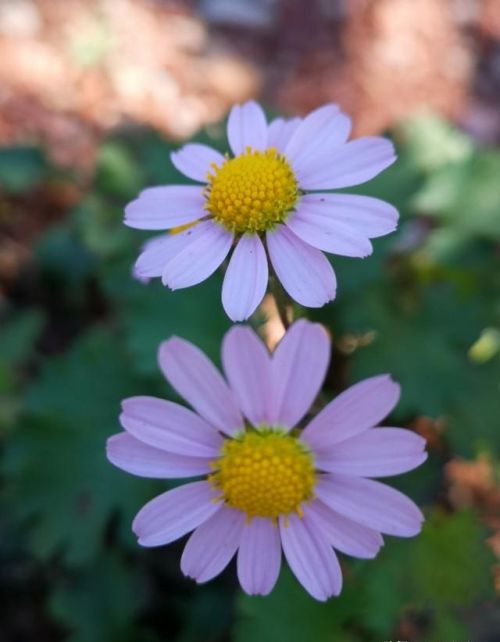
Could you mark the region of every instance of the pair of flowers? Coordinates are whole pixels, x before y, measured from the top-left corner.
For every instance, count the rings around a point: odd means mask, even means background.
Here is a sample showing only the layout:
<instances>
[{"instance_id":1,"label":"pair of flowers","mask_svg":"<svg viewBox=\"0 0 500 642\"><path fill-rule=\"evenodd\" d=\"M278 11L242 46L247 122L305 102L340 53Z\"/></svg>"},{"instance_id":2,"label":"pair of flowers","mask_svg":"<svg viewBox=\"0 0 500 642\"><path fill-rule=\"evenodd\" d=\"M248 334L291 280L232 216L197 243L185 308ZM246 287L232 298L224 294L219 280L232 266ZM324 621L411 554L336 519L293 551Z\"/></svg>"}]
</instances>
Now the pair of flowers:
<instances>
[{"instance_id":1,"label":"pair of flowers","mask_svg":"<svg viewBox=\"0 0 500 642\"><path fill-rule=\"evenodd\" d=\"M282 550L293 573L311 595L321 601L341 591L342 573L334 549L359 558L373 558L383 544L382 533L404 537L418 534L424 517L409 498L370 477L383 477L411 470L426 460L424 439L402 428L374 428L387 416L399 399L399 386L386 375L371 378L345 391L311 420L303 421L322 385L329 362L330 340L322 327L300 319L289 329L272 356L251 328L236 325L225 335L221 355L226 379L197 347L175 337L160 345L159 365L171 385L193 409L149 396L125 399L120 420L125 431L108 439L108 460L123 470L140 476L162 478L203 478L165 492L142 508L132 524L142 546L164 545L192 531L180 560L183 573L202 583L218 575L237 553L237 573L243 589L251 594L268 594L279 576ZM228 139L235 158L225 158L205 145L187 145L171 156L173 163L191 179L208 182L206 187L177 186L146 189L126 210L126 224L145 229L185 228L149 242L134 266L139 278L160 277L172 289L193 285L213 274L237 242L225 274L222 301L232 320L245 320L258 306L267 288L268 266L263 239L274 271L289 295L305 306L320 306L335 297L335 273L321 250L352 256L365 256L371 252L370 238L393 231L398 213L388 204L373 198L305 191L344 187L368 180L395 160L393 148L386 139L372 138L346 143L351 121L332 104L319 109L302 120L274 120L268 127L261 108L252 102L232 109L228 123Z\"/></svg>"}]
</instances>

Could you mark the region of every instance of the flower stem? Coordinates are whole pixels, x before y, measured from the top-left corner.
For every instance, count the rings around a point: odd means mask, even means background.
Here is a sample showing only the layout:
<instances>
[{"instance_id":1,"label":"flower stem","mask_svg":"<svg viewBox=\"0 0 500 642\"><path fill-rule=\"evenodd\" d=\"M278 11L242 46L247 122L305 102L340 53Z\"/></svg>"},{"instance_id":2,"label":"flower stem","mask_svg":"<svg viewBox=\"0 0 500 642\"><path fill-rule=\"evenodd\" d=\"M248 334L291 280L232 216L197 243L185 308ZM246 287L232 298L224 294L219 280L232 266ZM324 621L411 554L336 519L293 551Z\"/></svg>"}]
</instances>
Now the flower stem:
<instances>
[{"instance_id":1,"label":"flower stem","mask_svg":"<svg viewBox=\"0 0 500 642\"><path fill-rule=\"evenodd\" d=\"M270 291L275 301L279 316L286 331L293 321L293 310L292 301L281 285L279 281L275 275L270 275Z\"/></svg>"}]
</instances>

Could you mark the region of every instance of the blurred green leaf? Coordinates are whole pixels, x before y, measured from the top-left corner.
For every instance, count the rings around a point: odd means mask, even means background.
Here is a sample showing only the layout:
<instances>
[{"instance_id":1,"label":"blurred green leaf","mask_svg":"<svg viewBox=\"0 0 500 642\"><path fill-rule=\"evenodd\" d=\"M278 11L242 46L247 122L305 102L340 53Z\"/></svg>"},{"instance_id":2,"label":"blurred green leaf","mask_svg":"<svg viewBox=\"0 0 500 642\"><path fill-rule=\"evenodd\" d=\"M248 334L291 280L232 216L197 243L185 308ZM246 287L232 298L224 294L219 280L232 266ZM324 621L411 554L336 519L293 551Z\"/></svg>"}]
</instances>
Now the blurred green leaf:
<instances>
[{"instance_id":1,"label":"blurred green leaf","mask_svg":"<svg viewBox=\"0 0 500 642\"><path fill-rule=\"evenodd\" d=\"M486 533L478 521L477 515L470 511L461 511L449 516L436 509L427 521L421 535L416 539L411 564L411 574L414 583L413 598L422 606L429 605L438 611L450 608L466 608L482 597L493 597L493 583L490 569L493 563L493 556L485 544Z\"/></svg>"},{"instance_id":2,"label":"blurred green leaf","mask_svg":"<svg viewBox=\"0 0 500 642\"><path fill-rule=\"evenodd\" d=\"M130 151L123 141L114 138L104 142L99 151L96 163L95 190L103 194L114 197L123 198L130 198L134 197L141 187L142 173L138 165Z\"/></svg>"},{"instance_id":3,"label":"blurred green leaf","mask_svg":"<svg viewBox=\"0 0 500 642\"><path fill-rule=\"evenodd\" d=\"M11 316L7 321L2 324L2 329L0 335L0 363L11 366L16 366L20 364L28 358L33 350L34 344L40 333L44 320L44 316L41 310L33 308L28 310L18 312Z\"/></svg>"},{"instance_id":4,"label":"blurred green leaf","mask_svg":"<svg viewBox=\"0 0 500 642\"><path fill-rule=\"evenodd\" d=\"M222 283L222 276L218 273L196 287L172 292L163 286L157 279L147 284L138 283L120 266L114 274L110 272L105 282L107 294L114 303L118 314L119 321L125 332L125 341L136 366L141 373L154 374L158 373L157 354L159 344L174 334L193 342L210 356L214 361L219 362L220 344L225 331L230 327L230 321L224 313L220 300Z\"/></svg>"},{"instance_id":5,"label":"blurred green leaf","mask_svg":"<svg viewBox=\"0 0 500 642\"><path fill-rule=\"evenodd\" d=\"M0 188L10 193L17 194L28 191L38 185L46 179L49 173L49 167L47 162L43 153L39 148L18 146L19 147L6 147L0 148Z\"/></svg>"},{"instance_id":6,"label":"blurred green leaf","mask_svg":"<svg viewBox=\"0 0 500 642\"><path fill-rule=\"evenodd\" d=\"M434 216L442 222L475 235L496 240L500 239L500 183L498 179L500 172L500 151L480 151L465 162L445 166L431 176L425 186L416 194L414 205L421 213Z\"/></svg>"},{"instance_id":7,"label":"blurred green leaf","mask_svg":"<svg viewBox=\"0 0 500 642\"><path fill-rule=\"evenodd\" d=\"M96 328L78 341L68 352L45 363L38 378L26 391L25 416L7 450L5 472L11 476L10 498L21 517L36 517L32 533L33 548L37 554L46 557L62 548L69 562L79 564L92 560L100 547L104 530L113 511L123 511L127 531L132 517L147 497L151 497L156 486L118 471L105 459L105 439L119 430L118 419L120 399L137 393L140 389L132 375L130 366L110 333Z\"/></svg>"},{"instance_id":8,"label":"blurred green leaf","mask_svg":"<svg viewBox=\"0 0 500 642\"><path fill-rule=\"evenodd\" d=\"M441 116L431 113L426 113L403 122L397 129L397 135L401 137L404 145L405 152L411 160L415 167L422 171L430 173L444 166L467 160L472 155L473 145L470 138Z\"/></svg>"},{"instance_id":9,"label":"blurred green leaf","mask_svg":"<svg viewBox=\"0 0 500 642\"><path fill-rule=\"evenodd\" d=\"M293 577L288 568L283 568L276 586L268 597L251 597L241 593L237 603L237 619L234 638L236 642L303 642L310 640L316 642L349 642L354 639L344 629L345 622L351 618L357 606L345 593L339 598L333 598L325 603L318 602L309 596Z\"/></svg>"},{"instance_id":10,"label":"blurred green leaf","mask_svg":"<svg viewBox=\"0 0 500 642\"><path fill-rule=\"evenodd\" d=\"M108 552L103 554L81 571L72 573L59 580L59 585L50 596L50 609L54 617L69 630L69 642L95 642L99 641L114 642L135 642L137 633L134 623L134 618L142 604L144 597L141 593L137 575L132 567L128 565L115 554Z\"/></svg>"}]
</instances>

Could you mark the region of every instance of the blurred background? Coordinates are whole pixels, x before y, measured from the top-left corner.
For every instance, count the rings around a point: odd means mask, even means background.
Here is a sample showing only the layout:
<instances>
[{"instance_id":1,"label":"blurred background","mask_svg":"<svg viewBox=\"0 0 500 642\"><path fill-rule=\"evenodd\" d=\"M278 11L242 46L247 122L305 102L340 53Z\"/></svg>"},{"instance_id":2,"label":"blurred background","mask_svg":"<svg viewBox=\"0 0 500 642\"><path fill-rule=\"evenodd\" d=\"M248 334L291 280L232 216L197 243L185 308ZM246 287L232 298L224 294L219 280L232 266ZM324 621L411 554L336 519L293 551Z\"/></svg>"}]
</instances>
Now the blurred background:
<instances>
[{"instance_id":1,"label":"blurred background","mask_svg":"<svg viewBox=\"0 0 500 642\"><path fill-rule=\"evenodd\" d=\"M500 8L498 0L209 0L180 2L153 0L0 0L0 611L0 642L373 642L385 640L499 642L500 634L499 590L500 520L499 463L500 329ZM217 362L220 339L229 325L220 306L220 274L192 290L170 293L156 283L140 284L131 280L130 268L145 235L122 227L122 206L146 185L183 181L169 162L169 151L191 136L225 150L223 119L231 104L254 97L264 102L270 113L299 114L332 100L354 117L355 136L385 132L395 140L401 160L359 191L393 201L403 216L397 233L375 241L374 256L362 261L332 257L340 285L335 303L310 315L328 326L335 343L333 365L324 388L328 398L365 376L389 371L403 385L403 396L388 424L407 426L428 438L431 459L421 469L391 482L421 504L428 518L422 535L410 541L389 538L376 561L341 560L345 577L344 593L326 604L314 603L285 571L270 598L249 598L238 591L233 567L211 584L199 587L182 578L178 565L183 542L156 550L139 550L130 532L130 520L142 504L168 485L131 477L109 466L104 457L105 438L117 431L119 400L133 394L173 395L156 371L156 345L174 332L196 342ZM271 344L280 332L270 303L257 319Z\"/></svg>"}]
</instances>

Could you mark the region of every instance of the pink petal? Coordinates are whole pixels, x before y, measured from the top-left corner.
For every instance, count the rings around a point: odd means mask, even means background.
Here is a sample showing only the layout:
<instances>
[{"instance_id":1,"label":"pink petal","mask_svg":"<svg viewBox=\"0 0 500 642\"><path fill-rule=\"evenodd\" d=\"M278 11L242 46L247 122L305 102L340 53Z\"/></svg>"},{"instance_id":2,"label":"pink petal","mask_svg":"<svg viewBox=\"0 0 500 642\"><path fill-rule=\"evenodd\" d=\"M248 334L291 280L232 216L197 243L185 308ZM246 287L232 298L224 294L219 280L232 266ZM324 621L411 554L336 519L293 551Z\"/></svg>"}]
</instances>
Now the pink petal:
<instances>
[{"instance_id":1,"label":"pink petal","mask_svg":"<svg viewBox=\"0 0 500 642\"><path fill-rule=\"evenodd\" d=\"M291 137L285 149L285 155L292 164L299 177L304 173L307 175L310 165L316 166L316 158L333 151L347 140L351 130L351 119L342 113L337 105L329 104L316 109L304 118Z\"/></svg>"},{"instance_id":2,"label":"pink petal","mask_svg":"<svg viewBox=\"0 0 500 642\"><path fill-rule=\"evenodd\" d=\"M278 527L269 519L255 517L244 526L237 559L237 570L240 583L245 592L251 595L266 595L271 592L278 578L281 564L281 547Z\"/></svg>"},{"instance_id":3,"label":"pink petal","mask_svg":"<svg viewBox=\"0 0 500 642\"><path fill-rule=\"evenodd\" d=\"M302 305L309 307L321 307L335 297L336 287L336 278L332 267L322 252L305 243L286 227L279 224L274 231L267 233L267 246L272 265L284 288L292 298Z\"/></svg>"},{"instance_id":4,"label":"pink petal","mask_svg":"<svg viewBox=\"0 0 500 642\"><path fill-rule=\"evenodd\" d=\"M266 291L268 280L268 266L267 259L263 245L257 234L242 236L234 251L225 274L222 291L222 302L227 315L234 321L242 321L247 319L255 310L260 303Z\"/></svg>"},{"instance_id":5,"label":"pink petal","mask_svg":"<svg viewBox=\"0 0 500 642\"><path fill-rule=\"evenodd\" d=\"M357 558L370 559L375 557L383 544L383 538L378 532L357 523L332 510L318 499L302 506L305 517L313 530L323 532L331 546L345 554Z\"/></svg>"},{"instance_id":6,"label":"pink petal","mask_svg":"<svg viewBox=\"0 0 500 642\"><path fill-rule=\"evenodd\" d=\"M370 255L373 250L372 245L366 236L348 226L339 223L330 217L311 213L299 204L297 211L292 214L286 223L289 229L304 242L320 250L344 256L363 258Z\"/></svg>"},{"instance_id":7,"label":"pink petal","mask_svg":"<svg viewBox=\"0 0 500 642\"><path fill-rule=\"evenodd\" d=\"M219 430L231 435L244 427L244 422L237 405L234 393L229 388L219 372L202 351L189 342L179 338L174 337L160 344L159 359L160 367L165 376L172 386L198 413Z\"/></svg>"},{"instance_id":8,"label":"pink petal","mask_svg":"<svg viewBox=\"0 0 500 642\"><path fill-rule=\"evenodd\" d=\"M315 530L313 524L309 524L306 518L302 519L295 514L280 517L280 531L283 551L292 572L307 591L317 600L324 601L333 595L339 595L342 585L342 575L339 563L334 552L323 533Z\"/></svg>"},{"instance_id":9,"label":"pink petal","mask_svg":"<svg viewBox=\"0 0 500 642\"><path fill-rule=\"evenodd\" d=\"M366 477L382 477L404 473L417 467L427 459L427 453L423 452L426 444L425 440L414 432L398 428L374 428L344 441L324 451L316 453L316 466L322 470L344 474Z\"/></svg>"},{"instance_id":10,"label":"pink petal","mask_svg":"<svg viewBox=\"0 0 500 642\"><path fill-rule=\"evenodd\" d=\"M294 323L287 332L275 350L272 361L273 393L272 399L273 407L272 414L274 423L291 429L298 423L310 408L320 389L325 377L330 358L330 340L322 325L311 323L303 319Z\"/></svg>"},{"instance_id":11,"label":"pink petal","mask_svg":"<svg viewBox=\"0 0 500 642\"><path fill-rule=\"evenodd\" d=\"M265 423L269 424L272 418L270 412L272 388L271 358L265 346L252 329L241 326L234 326L225 335L222 346L222 360L226 377L238 401L239 406L245 416L254 427Z\"/></svg>"},{"instance_id":12,"label":"pink petal","mask_svg":"<svg viewBox=\"0 0 500 642\"><path fill-rule=\"evenodd\" d=\"M177 254L185 245L186 234L172 234L166 233L161 236L153 238L146 242L134 266L134 274L141 279L148 279L154 277L161 277L165 266L171 258Z\"/></svg>"},{"instance_id":13,"label":"pink petal","mask_svg":"<svg viewBox=\"0 0 500 642\"><path fill-rule=\"evenodd\" d=\"M127 226L139 229L162 230L190 223L206 215L204 204L203 188L199 186L172 186L148 188L141 193L138 198L128 204L125 209L125 218L124 222Z\"/></svg>"},{"instance_id":14,"label":"pink petal","mask_svg":"<svg viewBox=\"0 0 500 642\"><path fill-rule=\"evenodd\" d=\"M207 481L198 481L181 486L161 494L146 504L135 517L132 526L133 531L138 537L138 543L143 546L148 547L158 546L170 543L196 528L222 508L222 502L217 501L218 494Z\"/></svg>"},{"instance_id":15,"label":"pink petal","mask_svg":"<svg viewBox=\"0 0 500 642\"><path fill-rule=\"evenodd\" d=\"M397 159L394 148L390 141L379 137L365 137L344 144L331 153L314 156L314 162L309 162L306 169L296 172L301 189L312 190L343 188L358 185L371 179L388 167Z\"/></svg>"},{"instance_id":16,"label":"pink petal","mask_svg":"<svg viewBox=\"0 0 500 642\"><path fill-rule=\"evenodd\" d=\"M396 229L399 216L397 209L388 202L372 197L348 194L316 193L303 195L300 202L300 210L303 215L314 218L320 224L324 219L329 219L368 238L379 237L390 233Z\"/></svg>"},{"instance_id":17,"label":"pink petal","mask_svg":"<svg viewBox=\"0 0 500 642\"><path fill-rule=\"evenodd\" d=\"M376 425L390 413L398 401L400 394L400 386L391 379L390 375L380 375L365 380L350 387L331 402L311 421L301 434L301 439L308 443L315 451L322 452L338 443L356 435Z\"/></svg>"},{"instance_id":18,"label":"pink petal","mask_svg":"<svg viewBox=\"0 0 500 642\"><path fill-rule=\"evenodd\" d=\"M316 492L319 499L332 509L361 524L381 532L401 537L411 537L420 532L424 517L418 507L407 497L398 491L377 481L356 477L337 474L328 474L320 477L316 487Z\"/></svg>"},{"instance_id":19,"label":"pink petal","mask_svg":"<svg viewBox=\"0 0 500 642\"><path fill-rule=\"evenodd\" d=\"M184 288L200 283L212 275L225 259L230 250L234 235L212 221L208 220L199 223L194 227L186 230L178 235L186 239L182 248L166 263L162 276L163 283L173 290Z\"/></svg>"},{"instance_id":20,"label":"pink petal","mask_svg":"<svg viewBox=\"0 0 500 642\"><path fill-rule=\"evenodd\" d=\"M187 144L177 151L171 153L171 160L174 166L182 173L186 176L196 181L204 183L208 182L208 175L211 170L211 165L214 163L219 166L225 162L224 156L212 148L208 146L200 144Z\"/></svg>"},{"instance_id":21,"label":"pink petal","mask_svg":"<svg viewBox=\"0 0 500 642\"><path fill-rule=\"evenodd\" d=\"M368 256L372 251L372 245L368 239L389 233L397 227L398 211L388 203L374 198L354 195L338 194L320 194L308 194L302 197L295 211L285 224L302 240L319 249L345 256L362 257Z\"/></svg>"},{"instance_id":22,"label":"pink petal","mask_svg":"<svg viewBox=\"0 0 500 642\"><path fill-rule=\"evenodd\" d=\"M223 571L229 563L236 552L240 543L245 518L244 514L224 505L210 518L199 526L190 537L184 549L181 559L181 569L183 574L194 579L199 583L203 583L212 579Z\"/></svg>"},{"instance_id":23,"label":"pink petal","mask_svg":"<svg viewBox=\"0 0 500 642\"><path fill-rule=\"evenodd\" d=\"M280 118L276 118L268 125L268 139L267 144L268 148L274 148L283 153L289 140L301 122L301 118L294 118L287 120Z\"/></svg>"},{"instance_id":24,"label":"pink petal","mask_svg":"<svg viewBox=\"0 0 500 642\"><path fill-rule=\"evenodd\" d=\"M190 410L175 403L153 397L139 396L126 399L122 402L122 413L120 417L120 423L132 436L148 445L172 453L183 455L203 457L214 457L218 456L223 440L221 436L212 426Z\"/></svg>"},{"instance_id":25,"label":"pink petal","mask_svg":"<svg viewBox=\"0 0 500 642\"><path fill-rule=\"evenodd\" d=\"M254 150L265 150L267 145L267 125L265 115L260 105L253 101L250 101L242 105L236 105L232 108L228 118L227 133L230 146L235 156L244 152L247 146L251 147Z\"/></svg>"},{"instance_id":26,"label":"pink petal","mask_svg":"<svg viewBox=\"0 0 500 642\"><path fill-rule=\"evenodd\" d=\"M203 458L170 453L148 445L126 433L119 433L109 438L107 442L107 457L110 462L122 470L138 476L150 478L172 478L191 477L209 473L211 471L210 458Z\"/></svg>"}]
</instances>

